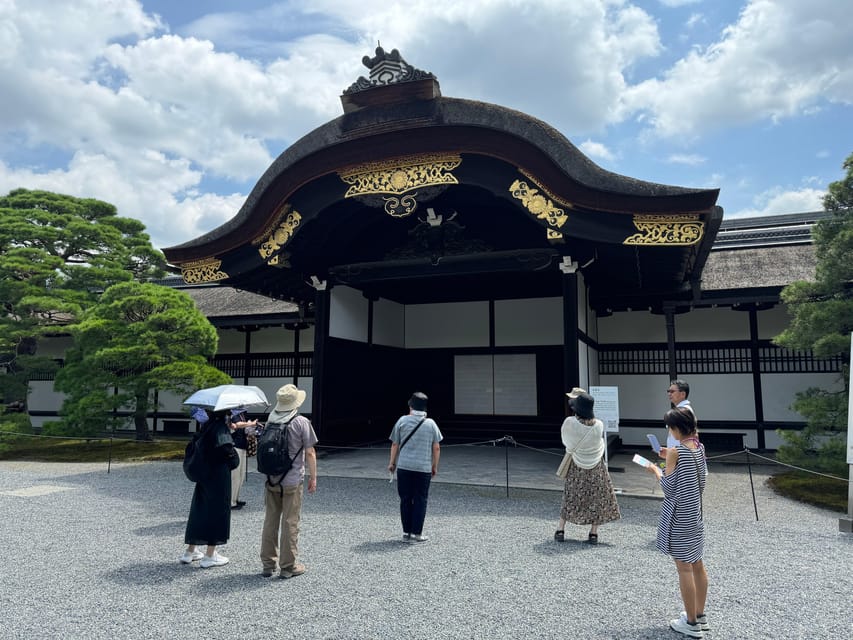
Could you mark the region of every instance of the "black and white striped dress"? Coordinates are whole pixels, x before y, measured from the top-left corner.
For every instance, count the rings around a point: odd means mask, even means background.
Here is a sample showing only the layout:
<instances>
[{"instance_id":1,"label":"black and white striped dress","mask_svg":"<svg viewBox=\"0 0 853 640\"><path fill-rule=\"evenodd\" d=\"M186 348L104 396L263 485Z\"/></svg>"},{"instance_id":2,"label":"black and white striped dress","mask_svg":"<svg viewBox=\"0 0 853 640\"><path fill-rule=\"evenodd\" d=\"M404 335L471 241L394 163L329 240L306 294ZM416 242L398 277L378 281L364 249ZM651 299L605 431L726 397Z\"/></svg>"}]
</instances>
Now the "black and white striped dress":
<instances>
[{"instance_id":1,"label":"black and white striped dress","mask_svg":"<svg viewBox=\"0 0 853 640\"><path fill-rule=\"evenodd\" d=\"M678 459L675 472L661 477L661 485L664 495L659 521L656 544L659 550L677 560L692 563L702 559L704 544L704 525L701 510L701 495L704 490L707 472L703 448L690 449L680 443L677 447Z\"/></svg>"}]
</instances>

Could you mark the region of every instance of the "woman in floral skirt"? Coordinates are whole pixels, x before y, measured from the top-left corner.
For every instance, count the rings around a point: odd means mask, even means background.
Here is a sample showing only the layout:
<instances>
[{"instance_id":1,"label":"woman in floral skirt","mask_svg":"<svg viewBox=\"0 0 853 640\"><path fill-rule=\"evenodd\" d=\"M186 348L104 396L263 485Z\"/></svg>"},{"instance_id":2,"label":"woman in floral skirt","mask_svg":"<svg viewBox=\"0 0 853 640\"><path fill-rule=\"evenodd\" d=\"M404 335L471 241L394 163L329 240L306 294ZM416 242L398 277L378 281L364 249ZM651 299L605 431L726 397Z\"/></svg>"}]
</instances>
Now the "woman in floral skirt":
<instances>
[{"instance_id":1,"label":"woman in floral skirt","mask_svg":"<svg viewBox=\"0 0 853 640\"><path fill-rule=\"evenodd\" d=\"M607 467L603 459L604 454L603 423L595 418L593 413L594 399L582 389L575 388L568 394L570 406L574 413L566 418L561 429L561 439L571 457L564 488L559 526L553 538L560 543L565 539L564 527L566 522L581 525L590 525L587 542L594 545L598 543L598 526L618 520L621 516Z\"/></svg>"}]
</instances>

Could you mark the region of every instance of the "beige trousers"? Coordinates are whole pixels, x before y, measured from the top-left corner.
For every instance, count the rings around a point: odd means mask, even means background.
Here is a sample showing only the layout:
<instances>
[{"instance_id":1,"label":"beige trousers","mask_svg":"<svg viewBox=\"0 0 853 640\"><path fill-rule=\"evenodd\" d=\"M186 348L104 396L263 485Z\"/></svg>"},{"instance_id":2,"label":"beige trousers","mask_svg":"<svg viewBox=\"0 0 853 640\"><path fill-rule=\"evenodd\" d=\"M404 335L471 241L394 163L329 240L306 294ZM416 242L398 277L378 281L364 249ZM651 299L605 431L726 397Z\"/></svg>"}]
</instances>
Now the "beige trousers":
<instances>
[{"instance_id":1,"label":"beige trousers","mask_svg":"<svg viewBox=\"0 0 853 640\"><path fill-rule=\"evenodd\" d=\"M231 471L231 506L235 506L239 497L239 492L243 485L246 476L247 456L247 452L245 449L235 448L239 459L239 465Z\"/></svg>"},{"instance_id":2,"label":"beige trousers","mask_svg":"<svg viewBox=\"0 0 853 640\"><path fill-rule=\"evenodd\" d=\"M292 569L296 563L299 528L303 491L303 483L289 487L269 486L265 484L265 514L262 535L260 556L264 570L276 571L277 566L283 570Z\"/></svg>"}]
</instances>

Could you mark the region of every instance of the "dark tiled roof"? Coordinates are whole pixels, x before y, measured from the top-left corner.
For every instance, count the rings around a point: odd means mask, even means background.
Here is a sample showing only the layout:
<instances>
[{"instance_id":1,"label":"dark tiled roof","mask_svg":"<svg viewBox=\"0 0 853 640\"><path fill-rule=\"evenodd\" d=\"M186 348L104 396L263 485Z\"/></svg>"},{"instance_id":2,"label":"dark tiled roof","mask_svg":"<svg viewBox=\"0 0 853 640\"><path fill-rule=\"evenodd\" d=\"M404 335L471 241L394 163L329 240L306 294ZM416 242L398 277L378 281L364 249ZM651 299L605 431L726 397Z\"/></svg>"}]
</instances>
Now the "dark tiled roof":
<instances>
[{"instance_id":1,"label":"dark tiled roof","mask_svg":"<svg viewBox=\"0 0 853 640\"><path fill-rule=\"evenodd\" d=\"M711 251L733 248L803 243L811 243L811 228L816 222L829 216L826 212L803 213L723 220Z\"/></svg>"}]
</instances>

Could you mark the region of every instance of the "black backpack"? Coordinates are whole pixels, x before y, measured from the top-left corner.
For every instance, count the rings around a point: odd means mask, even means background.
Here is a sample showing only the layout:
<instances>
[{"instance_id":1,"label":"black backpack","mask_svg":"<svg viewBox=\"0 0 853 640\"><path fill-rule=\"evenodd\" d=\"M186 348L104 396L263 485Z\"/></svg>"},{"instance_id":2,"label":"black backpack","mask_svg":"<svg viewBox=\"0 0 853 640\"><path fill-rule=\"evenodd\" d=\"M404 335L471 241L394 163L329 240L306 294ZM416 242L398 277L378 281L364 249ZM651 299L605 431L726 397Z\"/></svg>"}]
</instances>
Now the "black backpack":
<instances>
[{"instance_id":1,"label":"black backpack","mask_svg":"<svg viewBox=\"0 0 853 640\"><path fill-rule=\"evenodd\" d=\"M194 435L191 441L186 445L183 465L183 469L186 476L191 482L200 482L204 480L209 470L204 451L204 437L207 431L203 430Z\"/></svg>"},{"instance_id":2,"label":"black backpack","mask_svg":"<svg viewBox=\"0 0 853 640\"><path fill-rule=\"evenodd\" d=\"M300 454L303 449L302 445L292 459L289 455L287 437L287 428L292 420L282 423L267 423L258 440L256 459L258 472L267 475L267 483L272 487L271 476L281 476L279 482L274 484L281 485L285 474L292 468L293 462Z\"/></svg>"}]
</instances>

